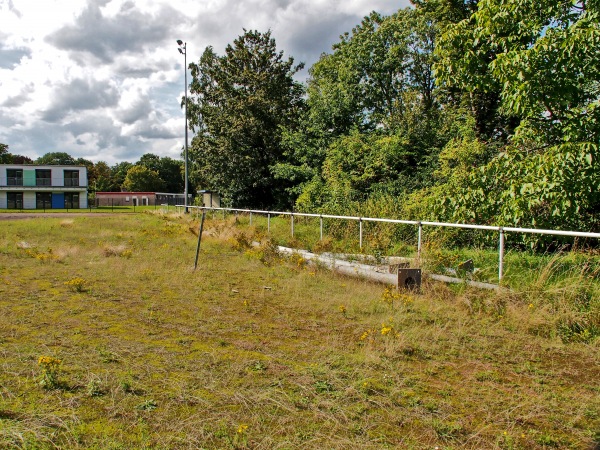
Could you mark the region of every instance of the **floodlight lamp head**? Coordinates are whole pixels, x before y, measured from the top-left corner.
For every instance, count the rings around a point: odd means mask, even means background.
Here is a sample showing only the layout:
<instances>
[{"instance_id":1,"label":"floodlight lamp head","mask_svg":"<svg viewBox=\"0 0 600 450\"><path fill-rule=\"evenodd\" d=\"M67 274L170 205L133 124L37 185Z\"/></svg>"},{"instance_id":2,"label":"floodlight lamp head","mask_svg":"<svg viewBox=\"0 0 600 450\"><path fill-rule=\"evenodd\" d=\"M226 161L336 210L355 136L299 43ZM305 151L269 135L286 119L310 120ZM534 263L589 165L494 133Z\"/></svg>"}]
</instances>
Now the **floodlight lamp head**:
<instances>
[{"instance_id":1,"label":"floodlight lamp head","mask_svg":"<svg viewBox=\"0 0 600 450\"><path fill-rule=\"evenodd\" d=\"M182 44L183 46L183 41L181 40L177 40L177 44L181 46Z\"/></svg>"},{"instance_id":2,"label":"floodlight lamp head","mask_svg":"<svg viewBox=\"0 0 600 450\"><path fill-rule=\"evenodd\" d=\"M182 54L184 54L183 50L180 48L178 48L178 51Z\"/></svg>"}]
</instances>

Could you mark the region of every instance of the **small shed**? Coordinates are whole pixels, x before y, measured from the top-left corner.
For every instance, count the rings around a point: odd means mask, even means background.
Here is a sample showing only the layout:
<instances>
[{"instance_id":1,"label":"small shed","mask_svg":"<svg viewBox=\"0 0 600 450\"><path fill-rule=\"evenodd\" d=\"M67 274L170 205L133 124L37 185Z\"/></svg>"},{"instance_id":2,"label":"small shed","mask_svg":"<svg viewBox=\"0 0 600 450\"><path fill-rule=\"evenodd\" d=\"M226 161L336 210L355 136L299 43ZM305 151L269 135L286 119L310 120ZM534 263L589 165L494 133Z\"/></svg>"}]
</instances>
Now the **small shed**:
<instances>
[{"instance_id":1,"label":"small shed","mask_svg":"<svg viewBox=\"0 0 600 450\"><path fill-rule=\"evenodd\" d=\"M202 202L204 207L215 208L220 208L221 206L220 199L220 195L216 192L208 190L202 190L198 192L202 197Z\"/></svg>"}]
</instances>

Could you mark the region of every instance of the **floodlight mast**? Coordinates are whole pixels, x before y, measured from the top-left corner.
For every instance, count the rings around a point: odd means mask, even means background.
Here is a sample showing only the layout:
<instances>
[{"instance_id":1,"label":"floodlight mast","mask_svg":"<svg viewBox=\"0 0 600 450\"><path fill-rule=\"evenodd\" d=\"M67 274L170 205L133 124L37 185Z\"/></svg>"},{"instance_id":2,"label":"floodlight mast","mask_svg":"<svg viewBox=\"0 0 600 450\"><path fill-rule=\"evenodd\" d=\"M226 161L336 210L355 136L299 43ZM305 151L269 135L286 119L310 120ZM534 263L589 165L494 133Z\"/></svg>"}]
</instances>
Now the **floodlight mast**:
<instances>
[{"instance_id":1,"label":"floodlight mast","mask_svg":"<svg viewBox=\"0 0 600 450\"><path fill-rule=\"evenodd\" d=\"M187 43L181 40L177 40L178 48L179 53L184 55L184 72L185 94L185 133L184 156L184 209L185 213L188 213L188 131L187 98L187 58L186 49Z\"/></svg>"}]
</instances>

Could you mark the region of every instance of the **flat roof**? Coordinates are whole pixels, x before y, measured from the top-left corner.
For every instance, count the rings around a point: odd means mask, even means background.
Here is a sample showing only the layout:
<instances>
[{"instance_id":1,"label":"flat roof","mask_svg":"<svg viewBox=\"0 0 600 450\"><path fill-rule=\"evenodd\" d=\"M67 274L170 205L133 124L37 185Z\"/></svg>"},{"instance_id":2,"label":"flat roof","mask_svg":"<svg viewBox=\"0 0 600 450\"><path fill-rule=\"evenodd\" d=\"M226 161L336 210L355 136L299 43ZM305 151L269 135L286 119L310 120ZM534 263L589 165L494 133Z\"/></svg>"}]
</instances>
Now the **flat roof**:
<instances>
[{"instance_id":1,"label":"flat roof","mask_svg":"<svg viewBox=\"0 0 600 450\"><path fill-rule=\"evenodd\" d=\"M137 195L141 194L148 195L153 195L156 193L154 192L125 192L120 191L116 192L96 192L96 195L102 194L119 195Z\"/></svg>"}]
</instances>

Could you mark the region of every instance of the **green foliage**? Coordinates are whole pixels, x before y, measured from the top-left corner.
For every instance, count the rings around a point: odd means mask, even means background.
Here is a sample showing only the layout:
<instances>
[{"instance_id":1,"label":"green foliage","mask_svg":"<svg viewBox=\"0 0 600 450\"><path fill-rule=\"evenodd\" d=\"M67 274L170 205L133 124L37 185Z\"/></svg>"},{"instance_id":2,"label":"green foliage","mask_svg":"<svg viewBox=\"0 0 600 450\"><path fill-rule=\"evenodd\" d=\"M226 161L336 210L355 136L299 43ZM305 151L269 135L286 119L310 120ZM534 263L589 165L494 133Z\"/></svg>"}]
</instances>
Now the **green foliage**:
<instances>
[{"instance_id":1,"label":"green foliage","mask_svg":"<svg viewBox=\"0 0 600 450\"><path fill-rule=\"evenodd\" d=\"M364 131L380 126L393 129L402 121L402 117L411 106L404 101L406 91L417 90L420 94L419 99L430 108L433 104L432 54L435 31L431 23L410 9L403 9L388 18L373 12L349 33L343 35L340 42L334 45L332 54L324 54L310 70L308 89L311 122L323 130L329 130L333 136L349 133L354 127Z\"/></svg>"},{"instance_id":2,"label":"green foliage","mask_svg":"<svg viewBox=\"0 0 600 450\"><path fill-rule=\"evenodd\" d=\"M294 66L292 58L284 59L283 52L277 52L275 41L270 32L247 31L227 47L224 56L218 56L210 46L204 52L198 64L190 64L193 79L190 86L190 124L197 132L189 152L196 183L200 186L217 190L224 200L237 205L262 206L285 203L285 186L273 179L270 168L284 160L282 141L282 130L294 128L303 105L303 87L292 78L302 65Z\"/></svg>"},{"instance_id":3,"label":"green foliage","mask_svg":"<svg viewBox=\"0 0 600 450\"><path fill-rule=\"evenodd\" d=\"M123 183L123 188L128 191L135 192L149 192L164 191L164 182L156 171L151 170L144 166L136 165L130 168L127 172L127 174Z\"/></svg>"},{"instance_id":4,"label":"green foliage","mask_svg":"<svg viewBox=\"0 0 600 450\"><path fill-rule=\"evenodd\" d=\"M403 139L396 136L376 135L368 135L355 132L347 136L341 137L330 146L322 170L322 179L314 178L312 182L306 186L304 191L296 203L301 210L309 210L317 206L325 206L327 211L332 212L330 208L337 209L336 204L349 206L350 202L357 202L364 201L371 194L377 192L391 192L399 190L402 183L402 175L408 176L407 172L412 165L410 162L412 155Z\"/></svg>"},{"instance_id":5,"label":"green foliage","mask_svg":"<svg viewBox=\"0 0 600 450\"><path fill-rule=\"evenodd\" d=\"M72 156L65 152L50 152L38 158L35 162L36 164L49 165L74 165L78 164Z\"/></svg>"},{"instance_id":6,"label":"green foliage","mask_svg":"<svg viewBox=\"0 0 600 450\"><path fill-rule=\"evenodd\" d=\"M6 144L0 143L0 162L1 164L5 164L11 162L10 159L12 159L10 154L8 151L9 146Z\"/></svg>"},{"instance_id":7,"label":"green foliage","mask_svg":"<svg viewBox=\"0 0 600 450\"><path fill-rule=\"evenodd\" d=\"M298 129L287 129L282 131L282 138L283 160L271 166L271 173L275 179L288 185L286 192L293 203L312 180L320 177L321 169L326 154L326 150L332 140L329 133L311 123L305 109L301 114Z\"/></svg>"},{"instance_id":8,"label":"green foliage","mask_svg":"<svg viewBox=\"0 0 600 450\"><path fill-rule=\"evenodd\" d=\"M455 86L474 94L498 95L504 115L518 118L517 138L533 139L544 145L566 142L598 142L600 113L598 108L600 65L597 50L600 44L599 9L595 2L554 1L512 0L508 1L486 0L478 3L478 10L469 17L447 28L436 50L440 60L436 67L436 74L441 82L449 86Z\"/></svg>"},{"instance_id":9,"label":"green foliage","mask_svg":"<svg viewBox=\"0 0 600 450\"><path fill-rule=\"evenodd\" d=\"M302 128L290 141L303 151L289 152L292 156L286 167L281 167L280 176L286 174L302 180L293 193L297 194L296 206L304 210L317 209L331 213L346 214L359 208L359 204L373 195L397 195L428 183L431 161L446 141L439 132L441 117L437 108L432 74L433 50L437 29L429 19L411 9L404 9L389 17L374 13L364 18L360 25L341 37L340 42L334 45L332 54L326 54L311 68L308 86L308 114Z\"/></svg>"},{"instance_id":10,"label":"green foliage","mask_svg":"<svg viewBox=\"0 0 600 450\"><path fill-rule=\"evenodd\" d=\"M99 161L95 166L96 176L96 182L93 186L95 191L105 192L111 190L111 170L107 163L103 161Z\"/></svg>"},{"instance_id":11,"label":"green foliage","mask_svg":"<svg viewBox=\"0 0 600 450\"><path fill-rule=\"evenodd\" d=\"M111 167L110 174L110 191L120 191L129 170L134 165L129 162L124 161L116 164Z\"/></svg>"},{"instance_id":12,"label":"green foliage","mask_svg":"<svg viewBox=\"0 0 600 450\"><path fill-rule=\"evenodd\" d=\"M440 155L441 164L439 172L445 182L425 192L419 192L413 196L421 206L421 218L495 225L549 229L582 230L598 230L597 214L600 209L600 196L596 187L600 185L600 173L598 169L598 150L596 146L583 144L568 144L552 147L544 152L525 152L520 148L510 147L481 167L471 162L486 157L486 149L480 142L464 140L460 142L451 142ZM534 236L520 238L532 244L551 239Z\"/></svg>"},{"instance_id":13,"label":"green foliage","mask_svg":"<svg viewBox=\"0 0 600 450\"><path fill-rule=\"evenodd\" d=\"M160 157L150 153L145 153L140 159L137 164L157 173L163 182L163 188L166 192L175 193L179 193L184 191L184 185L182 161L177 161L167 157Z\"/></svg>"}]
</instances>

